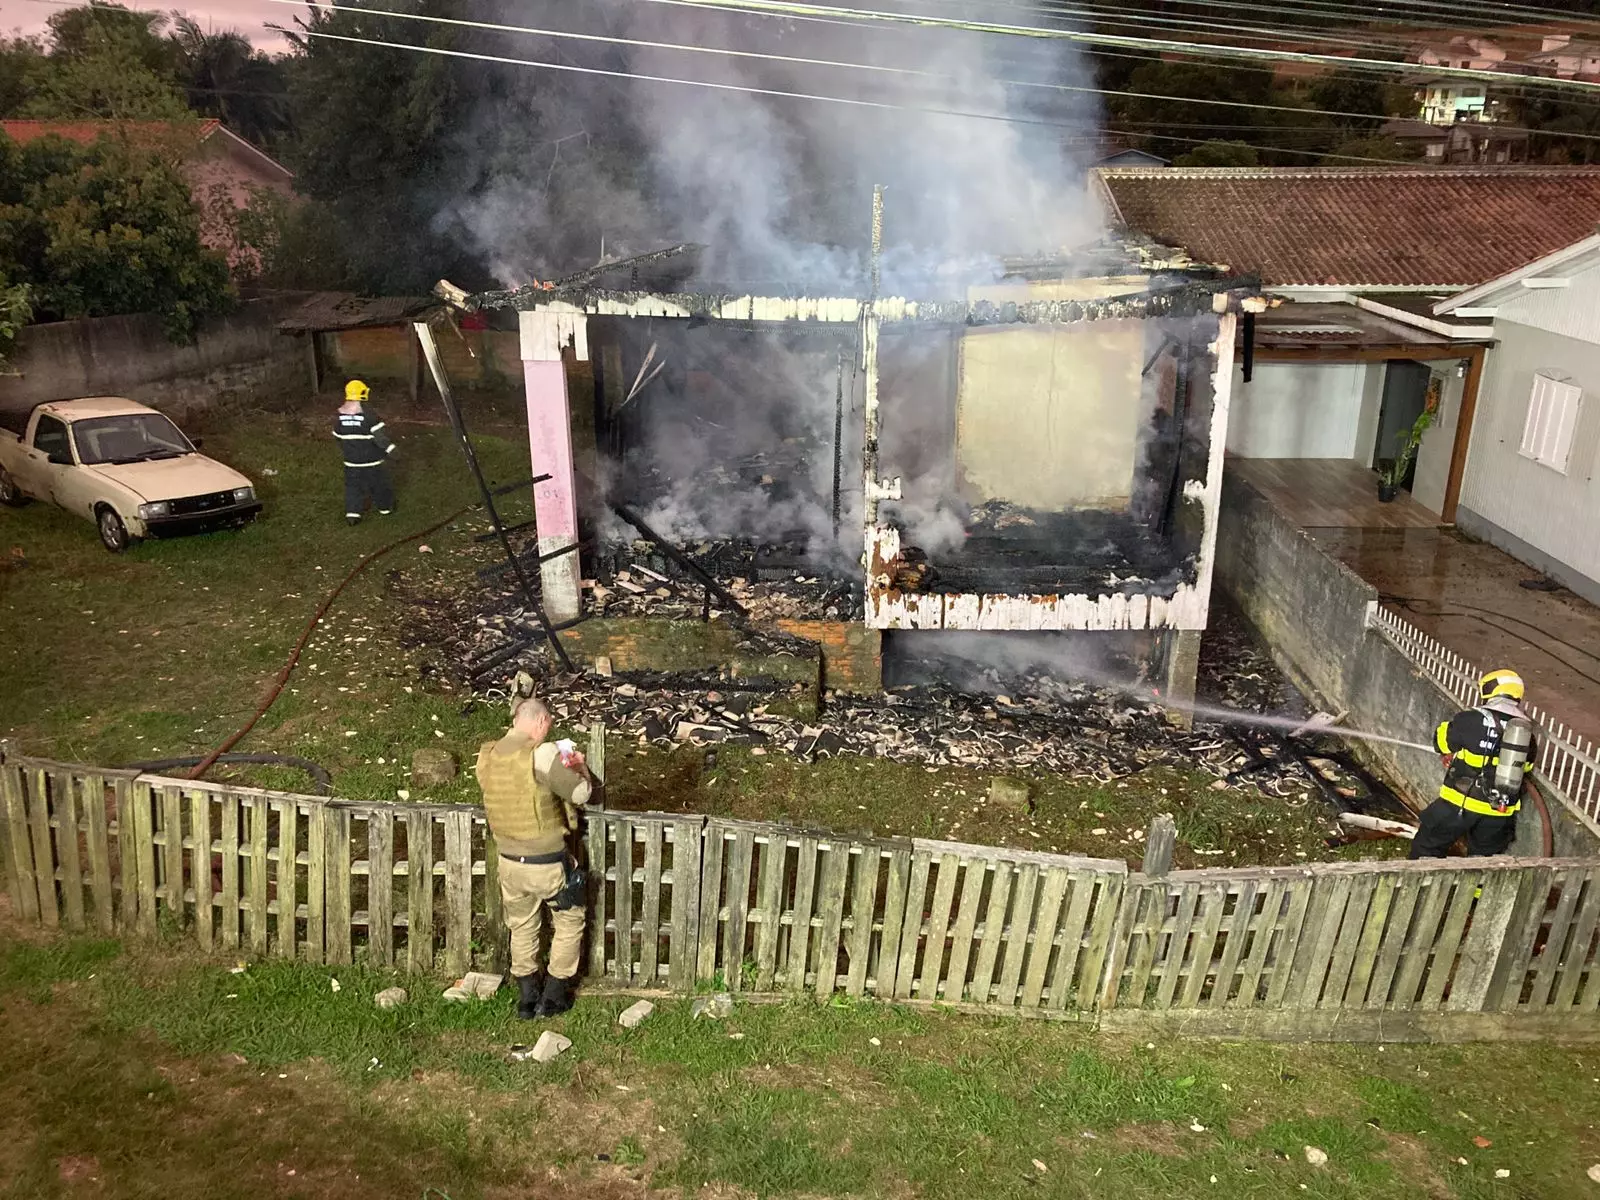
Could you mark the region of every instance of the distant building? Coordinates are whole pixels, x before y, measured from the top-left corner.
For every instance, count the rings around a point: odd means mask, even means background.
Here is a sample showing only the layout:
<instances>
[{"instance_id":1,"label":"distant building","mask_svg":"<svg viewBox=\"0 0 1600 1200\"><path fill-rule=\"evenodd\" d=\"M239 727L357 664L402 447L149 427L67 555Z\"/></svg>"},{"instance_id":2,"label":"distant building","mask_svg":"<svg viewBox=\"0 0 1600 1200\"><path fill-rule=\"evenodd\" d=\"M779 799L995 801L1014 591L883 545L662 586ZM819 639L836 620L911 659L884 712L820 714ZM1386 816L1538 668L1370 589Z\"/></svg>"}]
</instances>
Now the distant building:
<instances>
[{"instance_id":1,"label":"distant building","mask_svg":"<svg viewBox=\"0 0 1600 1200\"><path fill-rule=\"evenodd\" d=\"M202 238L208 246L223 251L235 266L243 254L226 222L218 218L217 204L225 202L236 208L246 207L255 191L267 191L291 199L293 172L213 118L189 124L153 122L7 120L0 123L0 131L20 145L52 134L87 146L103 135L124 134L139 144L155 147L172 138L182 161L181 168L202 218Z\"/></svg>"},{"instance_id":2,"label":"distant building","mask_svg":"<svg viewBox=\"0 0 1600 1200\"><path fill-rule=\"evenodd\" d=\"M1418 81L1419 114L1422 121L1435 125L1446 126L1464 122L1494 121L1498 105L1488 97L1488 90L1484 83L1452 78L1426 79Z\"/></svg>"},{"instance_id":3,"label":"distant building","mask_svg":"<svg viewBox=\"0 0 1600 1200\"><path fill-rule=\"evenodd\" d=\"M1416 152L1424 162L1442 165L1494 165L1526 162L1528 155L1529 133L1525 130L1510 130L1487 121L1459 121L1448 125L1431 123L1424 120L1402 118L1389 121L1379 129L1381 135L1399 142Z\"/></svg>"},{"instance_id":4,"label":"distant building","mask_svg":"<svg viewBox=\"0 0 1600 1200\"><path fill-rule=\"evenodd\" d=\"M1498 70L1507 58L1507 51L1487 37L1459 36L1444 40L1437 40L1420 43L1412 47L1407 60L1429 67L1447 67L1489 71Z\"/></svg>"},{"instance_id":5,"label":"distant building","mask_svg":"<svg viewBox=\"0 0 1600 1200\"><path fill-rule=\"evenodd\" d=\"M1600 77L1600 42L1571 40L1570 35L1561 34L1545 37L1540 52L1529 56L1528 61L1535 66L1545 69L1558 78L1589 78Z\"/></svg>"},{"instance_id":6,"label":"distant building","mask_svg":"<svg viewBox=\"0 0 1600 1200\"><path fill-rule=\"evenodd\" d=\"M1093 164L1097 167L1163 167L1171 165L1169 160L1142 150L1129 148L1117 151L1099 159Z\"/></svg>"}]
</instances>

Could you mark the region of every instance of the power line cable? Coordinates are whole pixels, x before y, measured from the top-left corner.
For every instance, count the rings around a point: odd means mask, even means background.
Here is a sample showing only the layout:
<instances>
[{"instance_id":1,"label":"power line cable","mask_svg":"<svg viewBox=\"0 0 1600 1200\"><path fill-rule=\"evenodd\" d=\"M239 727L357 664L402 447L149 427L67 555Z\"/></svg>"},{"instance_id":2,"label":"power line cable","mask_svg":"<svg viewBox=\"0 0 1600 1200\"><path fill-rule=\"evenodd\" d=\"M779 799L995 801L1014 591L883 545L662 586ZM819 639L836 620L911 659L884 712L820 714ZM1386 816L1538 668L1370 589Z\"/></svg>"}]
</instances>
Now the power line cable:
<instances>
[{"instance_id":1,"label":"power line cable","mask_svg":"<svg viewBox=\"0 0 1600 1200\"><path fill-rule=\"evenodd\" d=\"M1288 62L1327 67L1358 65L1392 71L1415 72L1415 65L1263 48L1114 35L1039 26L945 18L924 13L899 13L882 10L852 9L798 0L634 0L700 9L752 12L775 17L812 14L844 17L868 25L879 22L1099 45L1146 49L1193 56ZM1428 68L1429 72L1440 76L1478 80L1492 78L1504 80L1504 74L1479 69L1441 66ZM1538 77L1540 86L1592 93L1600 92L1600 85L1579 80Z\"/></svg>"},{"instance_id":2,"label":"power line cable","mask_svg":"<svg viewBox=\"0 0 1600 1200\"><path fill-rule=\"evenodd\" d=\"M965 82L951 75L915 69L847 61L612 36L404 12L341 3L336 0L269 0L275 3L363 15L378 15L433 24L515 34L720 56L904 76L959 84ZM992 81L1004 85L1073 94L1116 97L1251 110L1276 111L1373 121L1390 119L1380 114L1182 96L1001 78ZM1583 140L1600 140L1600 134L1562 133L1552 135ZM1509 132L1543 132L1508 126L1496 126ZM1386 162L1391 160L1350 156L1351 161ZM809 97L803 93L789 93L804 98L821 98L849 102L839 97ZM949 110L945 115L984 115ZM673 79L667 81L694 84L695 80ZM530 60L514 60L532 65L542 65ZM549 64L559 70L570 64Z\"/></svg>"},{"instance_id":3,"label":"power line cable","mask_svg":"<svg viewBox=\"0 0 1600 1200\"><path fill-rule=\"evenodd\" d=\"M917 112L933 115L1036 126L1081 129L1080 123L913 105L711 81L688 79L495 55L306 30L305 36L334 41L508 65L523 66L612 78L706 88L719 91L833 103L890 111ZM1392 160L1350 155L1329 155L1288 147L1256 146L1260 149L1291 154L1303 154L1319 158L1337 157L1344 161L1368 163L1391 167L1396 164ZM1107 130L1125 136L1161 136L1144 134L1125 134L1117 130ZM1174 140L1193 142L1194 138L1179 138Z\"/></svg>"}]
</instances>

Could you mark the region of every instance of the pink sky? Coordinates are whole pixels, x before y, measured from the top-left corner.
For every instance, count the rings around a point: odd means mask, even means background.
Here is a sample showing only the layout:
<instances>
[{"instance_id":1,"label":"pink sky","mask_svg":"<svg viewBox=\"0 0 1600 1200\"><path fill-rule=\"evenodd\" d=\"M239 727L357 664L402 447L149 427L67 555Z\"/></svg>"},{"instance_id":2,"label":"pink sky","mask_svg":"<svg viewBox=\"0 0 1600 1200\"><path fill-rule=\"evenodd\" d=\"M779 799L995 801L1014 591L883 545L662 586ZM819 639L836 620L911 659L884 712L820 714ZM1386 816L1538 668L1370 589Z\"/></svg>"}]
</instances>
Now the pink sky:
<instances>
[{"instance_id":1,"label":"pink sky","mask_svg":"<svg viewBox=\"0 0 1600 1200\"><path fill-rule=\"evenodd\" d=\"M195 18L203 27L236 30L246 35L257 46L270 52L283 48L282 38L264 27L266 22L289 24L301 9L264 0L195 0L191 2L164 0L161 4L132 1L128 7L168 10L176 8ZM0 28L7 36L19 29L26 33L42 31L49 16L57 7L71 6L54 3L50 0L0 0Z\"/></svg>"}]
</instances>

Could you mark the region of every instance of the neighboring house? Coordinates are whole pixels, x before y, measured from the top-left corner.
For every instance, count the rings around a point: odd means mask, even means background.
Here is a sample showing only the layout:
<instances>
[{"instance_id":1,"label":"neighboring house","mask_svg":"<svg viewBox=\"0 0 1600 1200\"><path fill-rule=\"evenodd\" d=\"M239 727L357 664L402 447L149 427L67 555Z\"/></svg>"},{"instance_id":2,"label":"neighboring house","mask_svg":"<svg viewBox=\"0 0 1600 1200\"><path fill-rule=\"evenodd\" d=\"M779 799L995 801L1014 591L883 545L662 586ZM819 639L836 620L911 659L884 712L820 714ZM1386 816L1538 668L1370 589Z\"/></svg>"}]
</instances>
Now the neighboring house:
<instances>
[{"instance_id":1,"label":"neighboring house","mask_svg":"<svg viewBox=\"0 0 1600 1200\"><path fill-rule=\"evenodd\" d=\"M1418 82L1419 115L1421 120L1430 124L1446 126L1462 122L1493 121L1497 115L1498 103L1490 99L1484 82L1452 78L1425 79Z\"/></svg>"},{"instance_id":2,"label":"neighboring house","mask_svg":"<svg viewBox=\"0 0 1600 1200\"><path fill-rule=\"evenodd\" d=\"M1457 293L1521 268L1590 234L1600 222L1600 168L1171 168L1153 170L1100 169L1094 182L1112 221L1232 275L1257 275L1265 291L1285 302L1252 322L1240 347L1227 449L1238 460L1297 460L1293 470L1302 481L1322 470L1329 487L1373 489L1370 467L1389 457L1427 404L1439 407L1406 483L1417 506L1434 523L1456 520L1478 388L1492 332L1487 323L1460 312L1436 316L1432 307Z\"/></svg>"},{"instance_id":3,"label":"neighboring house","mask_svg":"<svg viewBox=\"0 0 1600 1200\"><path fill-rule=\"evenodd\" d=\"M1094 165L1098 167L1165 167L1170 165L1170 160L1139 149L1127 148L1110 153L1096 161Z\"/></svg>"},{"instance_id":4,"label":"neighboring house","mask_svg":"<svg viewBox=\"0 0 1600 1200\"><path fill-rule=\"evenodd\" d=\"M1507 51L1489 37L1463 35L1450 38L1426 41L1413 46L1408 54L1408 60L1424 66L1460 68L1479 70L1496 70L1507 60Z\"/></svg>"},{"instance_id":5,"label":"neighboring house","mask_svg":"<svg viewBox=\"0 0 1600 1200\"><path fill-rule=\"evenodd\" d=\"M1492 542L1593 602L1600 603L1600 363L1600 237L1588 237L1436 304L1432 315L1441 320L1491 319L1495 345L1490 354L1476 411L1457 520L1463 530Z\"/></svg>"},{"instance_id":6,"label":"neighboring house","mask_svg":"<svg viewBox=\"0 0 1600 1200\"><path fill-rule=\"evenodd\" d=\"M1380 128L1379 133L1411 148L1427 163L1443 165L1502 165L1527 161L1529 134L1526 130L1506 128L1487 121L1459 121L1450 125L1430 123L1424 120L1403 118L1389 121Z\"/></svg>"},{"instance_id":7,"label":"neighboring house","mask_svg":"<svg viewBox=\"0 0 1600 1200\"><path fill-rule=\"evenodd\" d=\"M237 208L246 206L255 192L268 191L292 199L293 173L213 118L188 126L162 122L66 121L7 120L0 123L0 130L20 145L51 134L86 145L106 134L122 133L144 144L158 144L167 138L177 139L183 170L202 218L202 235L207 244L226 253L233 264L239 264L241 252L218 206L225 203Z\"/></svg>"},{"instance_id":8,"label":"neighboring house","mask_svg":"<svg viewBox=\"0 0 1600 1200\"><path fill-rule=\"evenodd\" d=\"M1529 56L1529 63L1548 71L1559 78L1587 78L1600 76L1600 41L1573 41L1569 35L1556 35L1544 39L1544 45L1540 52Z\"/></svg>"},{"instance_id":9,"label":"neighboring house","mask_svg":"<svg viewBox=\"0 0 1600 1200\"><path fill-rule=\"evenodd\" d=\"M1451 76L1432 76L1425 74L1415 80L1421 120L1430 124L1447 126L1465 121L1478 122L1495 120L1498 105L1490 96L1484 81ZM1527 68L1507 62L1507 50L1489 38L1478 36L1457 36L1420 43L1411 48L1407 59L1424 67L1442 67L1490 72Z\"/></svg>"}]
</instances>

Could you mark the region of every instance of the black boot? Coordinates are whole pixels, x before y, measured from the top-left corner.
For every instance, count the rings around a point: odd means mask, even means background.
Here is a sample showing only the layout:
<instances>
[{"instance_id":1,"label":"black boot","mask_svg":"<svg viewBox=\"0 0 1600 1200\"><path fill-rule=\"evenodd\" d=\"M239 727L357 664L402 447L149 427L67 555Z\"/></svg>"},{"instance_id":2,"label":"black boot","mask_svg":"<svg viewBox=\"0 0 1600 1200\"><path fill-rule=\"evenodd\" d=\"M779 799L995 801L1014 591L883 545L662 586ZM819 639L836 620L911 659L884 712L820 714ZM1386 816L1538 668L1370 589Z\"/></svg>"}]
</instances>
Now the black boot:
<instances>
[{"instance_id":1,"label":"black boot","mask_svg":"<svg viewBox=\"0 0 1600 1200\"><path fill-rule=\"evenodd\" d=\"M558 1015L567 1011L572 1005L572 998L570 980L551 975L546 978L543 992L533 1013L534 1017L542 1019Z\"/></svg>"},{"instance_id":2,"label":"black boot","mask_svg":"<svg viewBox=\"0 0 1600 1200\"><path fill-rule=\"evenodd\" d=\"M531 1020L537 1016L544 984L543 978L538 971L524 976L512 976L519 988L519 1000L516 1016L522 1020Z\"/></svg>"}]
</instances>

